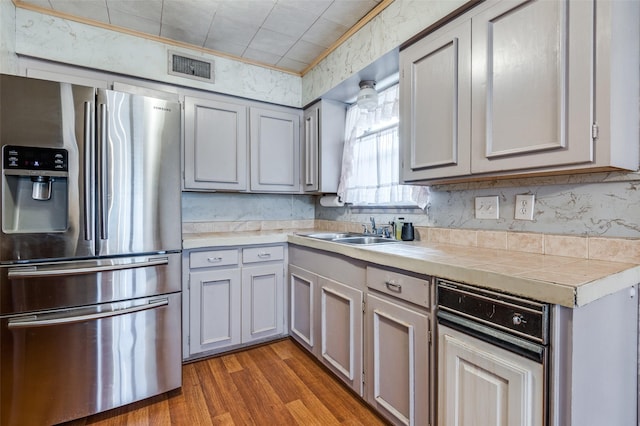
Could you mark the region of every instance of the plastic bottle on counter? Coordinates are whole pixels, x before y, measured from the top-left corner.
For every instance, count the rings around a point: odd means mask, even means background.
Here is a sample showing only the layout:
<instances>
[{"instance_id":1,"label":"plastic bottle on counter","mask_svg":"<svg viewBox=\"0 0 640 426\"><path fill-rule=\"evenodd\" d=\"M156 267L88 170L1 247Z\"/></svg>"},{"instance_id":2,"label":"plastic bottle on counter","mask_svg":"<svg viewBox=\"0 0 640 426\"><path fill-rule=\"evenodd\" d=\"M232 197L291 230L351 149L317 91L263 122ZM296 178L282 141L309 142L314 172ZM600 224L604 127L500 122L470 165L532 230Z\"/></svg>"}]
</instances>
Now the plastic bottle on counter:
<instances>
[{"instance_id":1,"label":"plastic bottle on counter","mask_svg":"<svg viewBox=\"0 0 640 426\"><path fill-rule=\"evenodd\" d=\"M395 230L394 228L395 234L395 239L397 240L401 240L401 235L402 227L404 222L404 218L403 217L399 217L395 224Z\"/></svg>"}]
</instances>

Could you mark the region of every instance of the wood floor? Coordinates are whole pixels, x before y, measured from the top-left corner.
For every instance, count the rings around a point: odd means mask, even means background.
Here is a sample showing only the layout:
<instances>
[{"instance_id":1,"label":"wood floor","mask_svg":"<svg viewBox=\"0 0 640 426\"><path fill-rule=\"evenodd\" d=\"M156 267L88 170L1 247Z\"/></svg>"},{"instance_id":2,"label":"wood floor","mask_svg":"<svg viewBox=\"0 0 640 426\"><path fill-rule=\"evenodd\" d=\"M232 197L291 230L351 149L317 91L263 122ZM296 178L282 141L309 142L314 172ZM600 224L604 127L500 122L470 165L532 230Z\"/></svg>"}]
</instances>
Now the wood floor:
<instances>
[{"instance_id":1,"label":"wood floor","mask_svg":"<svg viewBox=\"0 0 640 426\"><path fill-rule=\"evenodd\" d=\"M287 339L243 351L183 365L183 385L181 389L140 402L65 424L65 426L97 425L104 426L125 425L129 426L198 425L380 425L387 424L321 367L305 352L292 341Z\"/></svg>"}]
</instances>

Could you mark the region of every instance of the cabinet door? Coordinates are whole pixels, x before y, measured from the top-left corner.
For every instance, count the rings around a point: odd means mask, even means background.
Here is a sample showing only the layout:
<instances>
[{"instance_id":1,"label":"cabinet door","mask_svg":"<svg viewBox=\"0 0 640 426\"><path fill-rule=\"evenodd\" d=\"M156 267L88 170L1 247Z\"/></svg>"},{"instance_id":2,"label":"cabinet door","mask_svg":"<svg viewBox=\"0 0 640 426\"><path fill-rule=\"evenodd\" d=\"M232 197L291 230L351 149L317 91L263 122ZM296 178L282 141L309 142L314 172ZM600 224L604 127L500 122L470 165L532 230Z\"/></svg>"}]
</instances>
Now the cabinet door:
<instances>
[{"instance_id":1,"label":"cabinet door","mask_svg":"<svg viewBox=\"0 0 640 426\"><path fill-rule=\"evenodd\" d=\"M251 191L287 192L300 192L300 181L299 177L300 163L299 143L300 139L300 113L278 111L260 108L251 108L250 112L251 146Z\"/></svg>"},{"instance_id":2,"label":"cabinet door","mask_svg":"<svg viewBox=\"0 0 640 426\"><path fill-rule=\"evenodd\" d=\"M370 294L367 297L366 310L368 339L366 357L365 384L368 402L382 414L396 424L415 425L429 425L429 341L428 337L429 321L428 316Z\"/></svg>"},{"instance_id":3,"label":"cabinet door","mask_svg":"<svg viewBox=\"0 0 640 426\"><path fill-rule=\"evenodd\" d=\"M206 99L185 97L185 178L185 189L235 190L247 190L247 147L248 143L247 134L247 107L237 104Z\"/></svg>"},{"instance_id":4,"label":"cabinet door","mask_svg":"<svg viewBox=\"0 0 640 426\"><path fill-rule=\"evenodd\" d=\"M320 108L320 103L316 103L304 111L303 121L304 121L304 136L302 171L302 183L304 191L309 192L313 192L318 191L318 182L319 176L318 169L319 157L318 159L319 145L319 130Z\"/></svg>"},{"instance_id":5,"label":"cabinet door","mask_svg":"<svg viewBox=\"0 0 640 426\"><path fill-rule=\"evenodd\" d=\"M283 305L284 268L282 263L277 264L243 267L242 274L242 343L248 342L270 336L278 335L283 333L284 314Z\"/></svg>"},{"instance_id":6,"label":"cabinet door","mask_svg":"<svg viewBox=\"0 0 640 426\"><path fill-rule=\"evenodd\" d=\"M543 426L543 393L544 377L542 364L530 360L451 329L447 327L438 325L438 426L452 426L472 424L479 426L509 426L513 425L532 426Z\"/></svg>"},{"instance_id":7,"label":"cabinet door","mask_svg":"<svg viewBox=\"0 0 640 426\"><path fill-rule=\"evenodd\" d=\"M363 329L362 322L363 316L362 312L363 292L331 280L319 278L320 298L321 348L321 359L336 375L360 395L362 395L362 341Z\"/></svg>"},{"instance_id":8,"label":"cabinet door","mask_svg":"<svg viewBox=\"0 0 640 426\"><path fill-rule=\"evenodd\" d=\"M594 55L593 1L535 1L523 0L497 3L472 18L473 45L472 88L472 172L477 173L536 168L592 162L594 148L591 134Z\"/></svg>"},{"instance_id":9,"label":"cabinet door","mask_svg":"<svg viewBox=\"0 0 640 426\"><path fill-rule=\"evenodd\" d=\"M190 334L189 343L191 355L201 352L241 343L241 323L240 310L236 307L240 306L241 284L240 268L229 269L213 270L192 272L189 274L190 286Z\"/></svg>"},{"instance_id":10,"label":"cabinet door","mask_svg":"<svg viewBox=\"0 0 640 426\"><path fill-rule=\"evenodd\" d=\"M445 28L433 36L428 37L404 50L400 53L401 69L400 89L401 93L400 113L401 119L401 130L402 181L409 181L469 174L471 137L470 133L471 111L471 24L469 20Z\"/></svg>"},{"instance_id":11,"label":"cabinet door","mask_svg":"<svg viewBox=\"0 0 640 426\"><path fill-rule=\"evenodd\" d=\"M311 352L315 354L316 342L316 325L314 320L316 312L316 296L318 281L318 276L305 270L289 264L290 305L291 314L290 323L290 331L292 337Z\"/></svg>"}]
</instances>

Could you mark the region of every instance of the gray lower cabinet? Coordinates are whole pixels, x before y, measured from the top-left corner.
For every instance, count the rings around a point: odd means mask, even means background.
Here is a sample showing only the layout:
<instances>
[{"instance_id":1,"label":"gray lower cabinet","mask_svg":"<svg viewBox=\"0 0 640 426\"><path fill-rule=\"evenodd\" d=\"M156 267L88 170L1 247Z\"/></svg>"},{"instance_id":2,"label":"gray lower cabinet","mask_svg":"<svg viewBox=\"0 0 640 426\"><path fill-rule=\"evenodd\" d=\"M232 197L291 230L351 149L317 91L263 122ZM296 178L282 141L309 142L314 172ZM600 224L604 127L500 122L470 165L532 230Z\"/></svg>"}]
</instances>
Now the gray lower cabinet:
<instances>
[{"instance_id":1,"label":"gray lower cabinet","mask_svg":"<svg viewBox=\"0 0 640 426\"><path fill-rule=\"evenodd\" d=\"M194 250L186 251L183 256L183 268L185 276L183 282L183 355L185 359L230 349L243 345L283 335L285 319L284 312L284 246L280 245L266 246Z\"/></svg>"},{"instance_id":2,"label":"gray lower cabinet","mask_svg":"<svg viewBox=\"0 0 640 426\"><path fill-rule=\"evenodd\" d=\"M363 318L362 311L364 292L364 266L341 256L326 254L312 249L290 246L289 254L290 328L290 335L317 358L340 379L357 393L363 395L362 373L363 369L362 355L363 341Z\"/></svg>"},{"instance_id":3,"label":"gray lower cabinet","mask_svg":"<svg viewBox=\"0 0 640 426\"><path fill-rule=\"evenodd\" d=\"M368 265L367 270L368 293L366 298L365 325L365 378L366 400L386 418L394 424L401 425L426 425L432 422L430 389L432 385L430 365L432 350L430 343L431 325L430 307L431 293L431 278Z\"/></svg>"}]
</instances>

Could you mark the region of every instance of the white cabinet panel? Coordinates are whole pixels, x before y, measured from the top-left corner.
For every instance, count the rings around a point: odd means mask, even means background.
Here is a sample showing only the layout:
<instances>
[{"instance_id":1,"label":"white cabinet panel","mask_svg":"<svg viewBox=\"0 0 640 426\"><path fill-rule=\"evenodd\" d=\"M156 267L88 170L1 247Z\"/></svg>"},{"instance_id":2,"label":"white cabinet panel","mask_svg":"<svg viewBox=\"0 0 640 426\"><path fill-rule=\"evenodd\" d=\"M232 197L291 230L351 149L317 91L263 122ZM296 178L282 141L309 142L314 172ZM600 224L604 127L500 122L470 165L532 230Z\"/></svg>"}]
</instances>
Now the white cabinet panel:
<instances>
[{"instance_id":1,"label":"white cabinet panel","mask_svg":"<svg viewBox=\"0 0 640 426\"><path fill-rule=\"evenodd\" d=\"M313 353L317 352L316 345L316 332L315 328L316 304L316 295L318 280L316 275L293 265L289 265L290 289L290 308L291 312L290 325L291 336Z\"/></svg>"},{"instance_id":2,"label":"white cabinet panel","mask_svg":"<svg viewBox=\"0 0 640 426\"><path fill-rule=\"evenodd\" d=\"M467 21L459 24L433 38L413 45L402 52L401 63L401 137L403 161L403 180L408 181L440 177L461 175L470 173L470 156L471 136L470 131L471 107L471 22Z\"/></svg>"},{"instance_id":3,"label":"white cabinet panel","mask_svg":"<svg viewBox=\"0 0 640 426\"><path fill-rule=\"evenodd\" d=\"M362 313L363 295L361 291L331 280L320 278L319 283L320 288L321 354L322 359L334 373L360 395L362 395L362 346L363 326Z\"/></svg>"},{"instance_id":4,"label":"white cabinet panel","mask_svg":"<svg viewBox=\"0 0 640 426\"><path fill-rule=\"evenodd\" d=\"M251 108L250 112L251 170L251 191L300 192L300 180L299 176L300 164L300 114L261 108Z\"/></svg>"},{"instance_id":5,"label":"white cabinet panel","mask_svg":"<svg viewBox=\"0 0 640 426\"><path fill-rule=\"evenodd\" d=\"M185 96L185 189L236 190L247 190L247 164L248 160L247 151L247 107L237 104L209 99L202 99Z\"/></svg>"},{"instance_id":6,"label":"white cabinet panel","mask_svg":"<svg viewBox=\"0 0 640 426\"><path fill-rule=\"evenodd\" d=\"M452 426L472 424L479 426L540 426L544 425L543 402L544 376L542 364L466 335L445 326L438 326L438 381L439 387L438 426Z\"/></svg>"},{"instance_id":7,"label":"white cabinet panel","mask_svg":"<svg viewBox=\"0 0 640 426\"><path fill-rule=\"evenodd\" d=\"M244 267L242 271L242 342L245 343L265 337L282 334L283 330L283 299L284 269L282 263L257 266Z\"/></svg>"},{"instance_id":8,"label":"white cabinet panel","mask_svg":"<svg viewBox=\"0 0 640 426\"><path fill-rule=\"evenodd\" d=\"M240 310L233 308L240 305L241 278L239 268L208 271L199 271L190 273L190 355L200 352L240 343L241 336L240 321Z\"/></svg>"},{"instance_id":9,"label":"white cabinet panel","mask_svg":"<svg viewBox=\"0 0 640 426\"><path fill-rule=\"evenodd\" d=\"M593 66L594 15L592 2L519 1L499 3L472 18L473 48L473 125L472 172L477 173L568 164L588 163L593 161L593 142L591 137Z\"/></svg>"},{"instance_id":10,"label":"white cabinet panel","mask_svg":"<svg viewBox=\"0 0 640 426\"><path fill-rule=\"evenodd\" d=\"M366 354L366 376L367 400L371 405L396 424L415 425L424 425L429 423L429 346L428 339L429 321L428 316L368 293L366 307L368 344Z\"/></svg>"}]
</instances>

